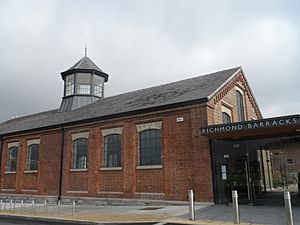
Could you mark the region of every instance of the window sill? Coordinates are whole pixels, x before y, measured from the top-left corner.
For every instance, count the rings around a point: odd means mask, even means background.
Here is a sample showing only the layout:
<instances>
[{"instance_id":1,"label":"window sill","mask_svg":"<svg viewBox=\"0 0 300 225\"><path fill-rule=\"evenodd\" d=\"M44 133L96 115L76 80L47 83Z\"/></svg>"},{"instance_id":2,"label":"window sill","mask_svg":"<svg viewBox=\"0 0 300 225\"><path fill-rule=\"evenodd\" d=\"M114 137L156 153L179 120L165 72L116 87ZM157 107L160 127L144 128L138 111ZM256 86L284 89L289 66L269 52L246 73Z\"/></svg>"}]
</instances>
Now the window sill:
<instances>
[{"instance_id":1,"label":"window sill","mask_svg":"<svg viewBox=\"0 0 300 225\"><path fill-rule=\"evenodd\" d=\"M80 169L70 169L70 172L86 172L89 170L87 168L84 168Z\"/></svg>"},{"instance_id":2,"label":"window sill","mask_svg":"<svg viewBox=\"0 0 300 225\"><path fill-rule=\"evenodd\" d=\"M138 166L135 168L143 170L144 169L161 169L164 167L161 165L147 165L143 166Z\"/></svg>"},{"instance_id":3,"label":"window sill","mask_svg":"<svg viewBox=\"0 0 300 225\"><path fill-rule=\"evenodd\" d=\"M5 171L4 174L16 174L16 171Z\"/></svg>"},{"instance_id":4,"label":"window sill","mask_svg":"<svg viewBox=\"0 0 300 225\"><path fill-rule=\"evenodd\" d=\"M101 167L100 170L103 171L117 171L115 170L119 171L122 170L122 167Z\"/></svg>"},{"instance_id":5,"label":"window sill","mask_svg":"<svg viewBox=\"0 0 300 225\"><path fill-rule=\"evenodd\" d=\"M38 173L38 171L36 170L31 170L27 171L24 171L25 174Z\"/></svg>"}]
</instances>

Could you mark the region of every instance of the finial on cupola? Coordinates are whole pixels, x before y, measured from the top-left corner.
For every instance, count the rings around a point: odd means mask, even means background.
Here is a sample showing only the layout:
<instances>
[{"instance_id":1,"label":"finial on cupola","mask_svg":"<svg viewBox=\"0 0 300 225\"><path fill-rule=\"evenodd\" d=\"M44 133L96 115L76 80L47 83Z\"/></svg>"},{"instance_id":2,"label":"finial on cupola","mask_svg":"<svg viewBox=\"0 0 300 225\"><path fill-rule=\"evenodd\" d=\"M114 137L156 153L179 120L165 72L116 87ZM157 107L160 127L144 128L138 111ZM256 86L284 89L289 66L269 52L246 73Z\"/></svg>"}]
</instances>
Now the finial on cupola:
<instances>
[{"instance_id":1,"label":"finial on cupola","mask_svg":"<svg viewBox=\"0 0 300 225\"><path fill-rule=\"evenodd\" d=\"M85 46L85 57L87 57L87 46Z\"/></svg>"}]
</instances>

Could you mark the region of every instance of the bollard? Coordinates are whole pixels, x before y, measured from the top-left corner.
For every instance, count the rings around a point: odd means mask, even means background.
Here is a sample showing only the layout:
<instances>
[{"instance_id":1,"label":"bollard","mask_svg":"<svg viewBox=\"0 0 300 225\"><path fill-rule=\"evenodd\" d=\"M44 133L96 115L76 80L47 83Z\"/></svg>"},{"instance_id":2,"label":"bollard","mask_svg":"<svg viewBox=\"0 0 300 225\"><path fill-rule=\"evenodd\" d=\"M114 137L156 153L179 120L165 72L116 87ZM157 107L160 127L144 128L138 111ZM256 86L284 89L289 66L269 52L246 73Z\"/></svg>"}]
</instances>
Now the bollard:
<instances>
[{"instance_id":1,"label":"bollard","mask_svg":"<svg viewBox=\"0 0 300 225\"><path fill-rule=\"evenodd\" d=\"M36 201L32 200L32 214L36 213L35 212L35 202Z\"/></svg>"},{"instance_id":2,"label":"bollard","mask_svg":"<svg viewBox=\"0 0 300 225\"><path fill-rule=\"evenodd\" d=\"M292 209L291 205L291 201L290 192L286 190L284 192L284 197L285 209L285 213L286 217L287 225L292 225L294 224L293 221Z\"/></svg>"},{"instance_id":3,"label":"bollard","mask_svg":"<svg viewBox=\"0 0 300 225\"><path fill-rule=\"evenodd\" d=\"M3 200L0 201L1 206L0 210L3 210Z\"/></svg>"},{"instance_id":4,"label":"bollard","mask_svg":"<svg viewBox=\"0 0 300 225\"><path fill-rule=\"evenodd\" d=\"M195 216L194 201L194 195L193 190L189 190L188 192L189 204L189 219L193 221L195 220Z\"/></svg>"},{"instance_id":5,"label":"bollard","mask_svg":"<svg viewBox=\"0 0 300 225\"><path fill-rule=\"evenodd\" d=\"M13 209L15 212L16 208L16 201L13 201Z\"/></svg>"},{"instance_id":6,"label":"bollard","mask_svg":"<svg viewBox=\"0 0 300 225\"><path fill-rule=\"evenodd\" d=\"M72 206L72 215L74 215L76 208L76 203L77 202L73 201Z\"/></svg>"},{"instance_id":7,"label":"bollard","mask_svg":"<svg viewBox=\"0 0 300 225\"><path fill-rule=\"evenodd\" d=\"M44 214L48 213L48 207L47 200L45 200L44 203Z\"/></svg>"},{"instance_id":8,"label":"bollard","mask_svg":"<svg viewBox=\"0 0 300 225\"><path fill-rule=\"evenodd\" d=\"M233 209L233 213L234 219L233 217L234 223L235 224L240 224L239 206L238 203L238 195L237 191L233 190L235 191L232 191L232 197Z\"/></svg>"},{"instance_id":9,"label":"bollard","mask_svg":"<svg viewBox=\"0 0 300 225\"><path fill-rule=\"evenodd\" d=\"M22 211L23 210L24 200L21 200L20 207L20 211Z\"/></svg>"},{"instance_id":10,"label":"bollard","mask_svg":"<svg viewBox=\"0 0 300 225\"><path fill-rule=\"evenodd\" d=\"M12 210L13 200L10 200L10 207L9 211L11 212Z\"/></svg>"},{"instance_id":11,"label":"bollard","mask_svg":"<svg viewBox=\"0 0 300 225\"><path fill-rule=\"evenodd\" d=\"M61 210L61 201L59 199L58 204L57 213L60 214Z\"/></svg>"}]
</instances>

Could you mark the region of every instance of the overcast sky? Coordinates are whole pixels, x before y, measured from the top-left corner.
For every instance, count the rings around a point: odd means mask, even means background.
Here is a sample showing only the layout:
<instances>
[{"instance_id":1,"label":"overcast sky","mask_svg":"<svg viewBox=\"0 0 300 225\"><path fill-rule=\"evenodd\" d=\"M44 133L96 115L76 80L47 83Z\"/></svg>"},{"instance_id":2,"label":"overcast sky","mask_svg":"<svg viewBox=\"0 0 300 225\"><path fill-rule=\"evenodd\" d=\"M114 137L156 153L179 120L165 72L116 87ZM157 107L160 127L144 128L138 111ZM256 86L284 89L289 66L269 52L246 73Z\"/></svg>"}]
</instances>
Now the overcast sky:
<instances>
[{"instance_id":1,"label":"overcast sky","mask_svg":"<svg viewBox=\"0 0 300 225\"><path fill-rule=\"evenodd\" d=\"M300 1L278 1L206 0L184 0L180 1L170 0L110 0L104 1L80 0L19 0L0 0L0 122L17 115L22 116L59 107L63 91L63 82L59 73L74 65L84 54L84 46L88 45L88 55L101 69L110 74L109 81L106 85L105 95L109 96L143 88L192 77L237 66L242 66L264 117L277 116L289 114L299 114L300 104L299 96L300 82Z\"/></svg>"}]
</instances>

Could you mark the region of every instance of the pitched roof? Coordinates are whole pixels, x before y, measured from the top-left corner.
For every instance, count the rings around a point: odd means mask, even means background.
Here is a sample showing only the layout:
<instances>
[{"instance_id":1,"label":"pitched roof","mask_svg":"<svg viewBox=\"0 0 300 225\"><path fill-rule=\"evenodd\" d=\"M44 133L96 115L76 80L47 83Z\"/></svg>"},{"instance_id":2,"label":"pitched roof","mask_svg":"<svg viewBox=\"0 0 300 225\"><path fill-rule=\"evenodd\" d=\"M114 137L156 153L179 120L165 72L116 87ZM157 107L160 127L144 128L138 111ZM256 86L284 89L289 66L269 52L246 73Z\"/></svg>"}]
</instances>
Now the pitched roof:
<instances>
[{"instance_id":1,"label":"pitched roof","mask_svg":"<svg viewBox=\"0 0 300 225\"><path fill-rule=\"evenodd\" d=\"M89 57L85 56L80 59L80 60L67 70L62 72L61 73L62 78L65 80L65 76L72 74L76 72L90 73L93 72L93 73L98 75L104 77L106 83L108 80L108 74L107 74L100 69Z\"/></svg>"},{"instance_id":2,"label":"pitched roof","mask_svg":"<svg viewBox=\"0 0 300 225\"><path fill-rule=\"evenodd\" d=\"M85 56L82 58L70 68L68 69L71 70L76 69L80 69L87 70L85 69L96 70L102 72L103 72L89 57Z\"/></svg>"},{"instance_id":3,"label":"pitched roof","mask_svg":"<svg viewBox=\"0 0 300 225\"><path fill-rule=\"evenodd\" d=\"M163 108L169 108L179 106L186 104L193 104L207 101L209 96L213 94L220 86L229 80L235 74L242 69L240 66L235 68L229 69L205 75L153 87L139 90L118 95L104 98L86 106L77 109L72 111L60 112L57 109L18 118L10 120L0 124L0 135L10 134L15 133L43 128L56 127L63 125L74 123L80 123L96 119L98 120L130 114L134 114L147 111L154 111Z\"/></svg>"}]
</instances>

